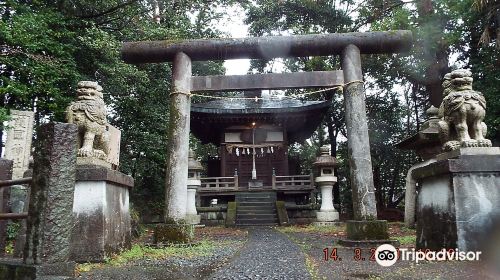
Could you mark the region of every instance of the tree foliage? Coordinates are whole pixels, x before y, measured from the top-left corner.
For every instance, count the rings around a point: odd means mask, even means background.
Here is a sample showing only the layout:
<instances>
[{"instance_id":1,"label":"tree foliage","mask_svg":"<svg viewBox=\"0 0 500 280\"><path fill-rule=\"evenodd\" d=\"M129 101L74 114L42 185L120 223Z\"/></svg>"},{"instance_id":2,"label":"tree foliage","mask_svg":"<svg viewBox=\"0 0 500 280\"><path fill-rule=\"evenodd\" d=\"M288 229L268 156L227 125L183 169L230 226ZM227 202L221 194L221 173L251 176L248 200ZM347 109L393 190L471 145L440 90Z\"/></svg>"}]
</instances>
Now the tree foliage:
<instances>
[{"instance_id":1,"label":"tree foliage","mask_svg":"<svg viewBox=\"0 0 500 280\"><path fill-rule=\"evenodd\" d=\"M484 92L489 106L486 120L489 125L492 138L498 138L498 98L492 97L498 93L494 83L498 81L498 51L494 49L497 36L488 36L488 44L481 45L485 27L491 35L496 35L497 26L498 5L491 1L420 0L416 1L388 0L352 1L268 1L251 1L247 8L247 22L253 35L301 34L314 33L408 29L414 33L414 45L409 54L397 55L372 55L363 57L363 70L365 74L372 160L378 208L397 207L403 200L405 172L417 160L414 154L398 150L393 145L419 130L421 124L426 118L424 112L430 105L439 106L442 96L441 82L444 75L453 69L461 67L471 68L475 76L475 88ZM342 99L333 101L332 110L320 129L328 132L328 140L341 162L345 162L347 156L344 142ZM335 57L313 58L306 57L284 61L285 69L289 71L309 71L339 69L339 63ZM269 71L269 61L256 61L251 64L256 72ZM302 150L304 160L311 156L309 142ZM338 183L343 193L348 193L349 181ZM338 172L347 177L348 172L341 166ZM295 147L293 152L301 154L301 147ZM474 1L479 8L472 9ZM454 62L457 56L460 61Z\"/></svg>"},{"instance_id":2,"label":"tree foliage","mask_svg":"<svg viewBox=\"0 0 500 280\"><path fill-rule=\"evenodd\" d=\"M129 65L122 62L119 54L122 41L129 41L215 37L222 36L214 24L222 15L222 6L229 5L231 1L212 1L208 5L202 0L179 1L133 0L98 1L88 0L80 1L64 0L60 1L7 1L0 4L1 23L0 28L0 99L2 106L0 121L4 120L8 109L23 109L36 111L36 125L48 120L63 121L65 108L75 97L75 86L79 80L96 80L103 86L109 111L108 121L122 131L120 162L122 171L134 176L136 182L132 197L134 203L148 206L142 208L158 214L162 212L164 170L167 150L168 102L171 72L169 64ZM214 74L223 72L222 63L194 63L193 74Z\"/></svg>"}]
</instances>

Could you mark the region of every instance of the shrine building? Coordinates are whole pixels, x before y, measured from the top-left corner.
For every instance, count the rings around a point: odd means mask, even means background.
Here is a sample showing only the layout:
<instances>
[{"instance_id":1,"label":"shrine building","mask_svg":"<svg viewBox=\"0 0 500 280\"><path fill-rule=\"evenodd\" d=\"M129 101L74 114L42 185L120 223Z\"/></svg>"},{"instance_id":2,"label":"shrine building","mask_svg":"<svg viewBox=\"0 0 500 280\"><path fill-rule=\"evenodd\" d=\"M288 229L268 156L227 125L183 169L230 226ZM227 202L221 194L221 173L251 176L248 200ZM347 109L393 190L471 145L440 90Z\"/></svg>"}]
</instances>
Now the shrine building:
<instances>
[{"instance_id":1,"label":"shrine building","mask_svg":"<svg viewBox=\"0 0 500 280\"><path fill-rule=\"evenodd\" d=\"M191 131L203 144L212 143L218 147L218 155L207 162L206 177L201 178L202 183L198 193L202 206L208 206L213 198L220 202L237 201L239 196L260 193L271 194L271 201L281 200L290 202L305 203L315 191L312 174L300 174L299 167L288 155L288 147L294 143L304 141L309 138L320 124L330 105L330 101L304 101L292 98L261 98L261 91L246 91L243 98L227 98L201 103L191 104Z\"/></svg>"}]
</instances>

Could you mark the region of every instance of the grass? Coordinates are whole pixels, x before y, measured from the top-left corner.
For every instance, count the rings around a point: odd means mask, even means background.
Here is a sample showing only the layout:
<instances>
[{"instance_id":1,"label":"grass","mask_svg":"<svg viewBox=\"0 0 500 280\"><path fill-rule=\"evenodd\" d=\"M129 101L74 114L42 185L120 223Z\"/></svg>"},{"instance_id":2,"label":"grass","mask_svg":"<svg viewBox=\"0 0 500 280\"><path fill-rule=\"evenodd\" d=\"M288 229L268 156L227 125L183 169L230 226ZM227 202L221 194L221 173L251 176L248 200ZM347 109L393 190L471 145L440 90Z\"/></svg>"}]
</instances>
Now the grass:
<instances>
[{"instance_id":1,"label":"grass","mask_svg":"<svg viewBox=\"0 0 500 280\"><path fill-rule=\"evenodd\" d=\"M294 225L286 227L277 227L276 229L281 232L284 233L308 233L312 232L321 233L330 233L328 234L342 233L346 230L344 225L340 226L318 226L311 224L310 225L304 226L300 226Z\"/></svg>"},{"instance_id":2,"label":"grass","mask_svg":"<svg viewBox=\"0 0 500 280\"><path fill-rule=\"evenodd\" d=\"M318 265L311 256L309 256L306 252L305 254L305 265L310 275L312 280L319 280L321 279L319 275L318 269ZM325 279L325 277L322 278Z\"/></svg>"},{"instance_id":3,"label":"grass","mask_svg":"<svg viewBox=\"0 0 500 280\"><path fill-rule=\"evenodd\" d=\"M416 241L416 236L414 235L407 235L403 236L395 236L394 238L399 241L401 246L404 246L415 245Z\"/></svg>"},{"instance_id":4,"label":"grass","mask_svg":"<svg viewBox=\"0 0 500 280\"><path fill-rule=\"evenodd\" d=\"M146 259L152 259L159 260L174 257L183 258L187 259L197 257L210 256L217 247L225 246L229 243L233 244L238 242L236 241L226 241L218 242L203 240L196 245L183 247L177 246L173 246L161 248L154 248L138 244L133 245L131 249L124 251L109 258L103 263L88 263L78 264L77 268L77 272L87 272L93 269L106 266L121 266L137 260Z\"/></svg>"}]
</instances>

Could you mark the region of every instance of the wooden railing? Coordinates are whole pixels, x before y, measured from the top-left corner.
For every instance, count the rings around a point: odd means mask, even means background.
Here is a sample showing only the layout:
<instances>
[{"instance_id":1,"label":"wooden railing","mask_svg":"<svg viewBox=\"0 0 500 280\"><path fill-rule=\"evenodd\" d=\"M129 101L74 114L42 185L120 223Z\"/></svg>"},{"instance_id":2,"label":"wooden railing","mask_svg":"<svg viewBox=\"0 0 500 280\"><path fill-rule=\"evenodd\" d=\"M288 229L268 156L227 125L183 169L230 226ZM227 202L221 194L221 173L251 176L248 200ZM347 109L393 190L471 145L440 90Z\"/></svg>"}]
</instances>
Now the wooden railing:
<instances>
[{"instance_id":1,"label":"wooden railing","mask_svg":"<svg viewBox=\"0 0 500 280\"><path fill-rule=\"evenodd\" d=\"M297 175L283 176L279 176L273 175L272 180L272 188L277 190L282 189L288 189L286 190L295 189L313 189L314 187L313 182L313 178L312 174L310 175Z\"/></svg>"},{"instance_id":2,"label":"wooden railing","mask_svg":"<svg viewBox=\"0 0 500 280\"><path fill-rule=\"evenodd\" d=\"M238 177L236 174L235 176L229 177L211 177L201 178L201 185L199 191L203 192L204 191L226 191L237 190L239 182L238 181Z\"/></svg>"},{"instance_id":3,"label":"wooden railing","mask_svg":"<svg viewBox=\"0 0 500 280\"><path fill-rule=\"evenodd\" d=\"M15 185L19 185L28 184L28 187L30 187L30 183L32 182L32 178L30 177L26 177L28 178L24 178L12 180L8 180L0 181L0 188L10 187ZM27 212L21 212L23 213L0 213L0 218L0 220L8 220L25 219L29 216ZM29 203L29 193L28 191L27 203ZM3 210L1 209L0 208L0 212Z\"/></svg>"}]
</instances>

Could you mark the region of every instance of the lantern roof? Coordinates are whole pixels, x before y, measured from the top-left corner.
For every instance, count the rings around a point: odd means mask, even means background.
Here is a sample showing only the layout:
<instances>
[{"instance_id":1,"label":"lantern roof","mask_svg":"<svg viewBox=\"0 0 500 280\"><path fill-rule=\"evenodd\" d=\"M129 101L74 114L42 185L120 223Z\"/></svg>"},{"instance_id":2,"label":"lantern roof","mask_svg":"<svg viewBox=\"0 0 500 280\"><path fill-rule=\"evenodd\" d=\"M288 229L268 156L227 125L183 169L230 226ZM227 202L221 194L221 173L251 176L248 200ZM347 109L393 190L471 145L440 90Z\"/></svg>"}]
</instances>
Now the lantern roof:
<instances>
[{"instance_id":1,"label":"lantern roof","mask_svg":"<svg viewBox=\"0 0 500 280\"><path fill-rule=\"evenodd\" d=\"M190 150L189 152L188 163L188 170L193 171L199 171L203 170L203 166L201 164L198 160L196 160L194 151Z\"/></svg>"},{"instance_id":2,"label":"lantern roof","mask_svg":"<svg viewBox=\"0 0 500 280\"><path fill-rule=\"evenodd\" d=\"M336 162L336 158L330 155L330 147L327 145L323 145L325 146L320 147L320 156L316 158L316 160L313 164L313 166L318 168L325 167L332 167L336 166L337 160Z\"/></svg>"}]
</instances>

